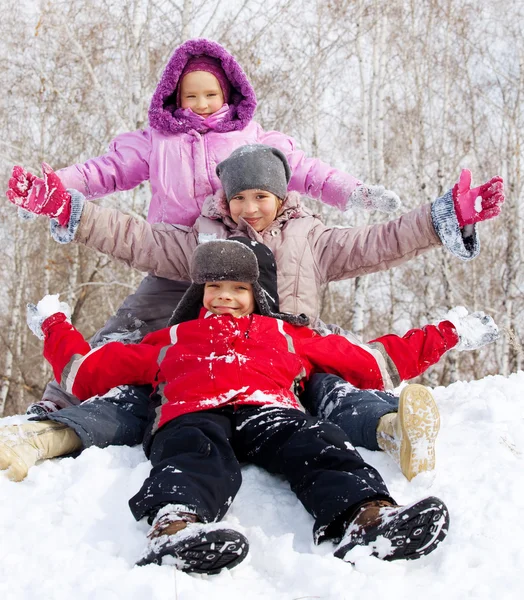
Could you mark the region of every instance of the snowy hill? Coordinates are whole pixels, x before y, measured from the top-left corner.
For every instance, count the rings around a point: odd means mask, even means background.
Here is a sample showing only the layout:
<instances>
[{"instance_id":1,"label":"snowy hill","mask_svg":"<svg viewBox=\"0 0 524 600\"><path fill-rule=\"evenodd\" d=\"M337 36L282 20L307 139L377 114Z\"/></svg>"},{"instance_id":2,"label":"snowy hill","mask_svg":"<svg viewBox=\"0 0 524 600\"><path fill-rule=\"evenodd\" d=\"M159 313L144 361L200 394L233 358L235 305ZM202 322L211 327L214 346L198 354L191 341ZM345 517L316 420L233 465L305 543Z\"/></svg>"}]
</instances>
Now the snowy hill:
<instances>
[{"instance_id":1,"label":"snowy hill","mask_svg":"<svg viewBox=\"0 0 524 600\"><path fill-rule=\"evenodd\" d=\"M313 546L311 519L282 480L253 467L244 468L244 482L226 520L249 537L251 554L238 568L213 576L186 575L167 566L134 567L145 543L146 523L135 523L127 506L127 499L133 495L150 469L140 448L89 449L76 458L48 461L31 470L25 482L15 484L0 474L2 506L0 513L0 597L4 600L171 600L256 600L354 600L426 600L439 599L510 600L522 597L524 554L524 476L523 472L524 432L524 371L506 378L496 376L470 383L460 383L434 390L441 411L442 425L437 447L437 470L408 482L385 454L363 451L367 460L379 469L399 504L432 494L444 499L451 511L450 535L435 553L418 561L389 563L367 556L364 549L353 550L354 567L331 556L332 545ZM0 418L0 425L21 422L25 417Z\"/></svg>"}]
</instances>

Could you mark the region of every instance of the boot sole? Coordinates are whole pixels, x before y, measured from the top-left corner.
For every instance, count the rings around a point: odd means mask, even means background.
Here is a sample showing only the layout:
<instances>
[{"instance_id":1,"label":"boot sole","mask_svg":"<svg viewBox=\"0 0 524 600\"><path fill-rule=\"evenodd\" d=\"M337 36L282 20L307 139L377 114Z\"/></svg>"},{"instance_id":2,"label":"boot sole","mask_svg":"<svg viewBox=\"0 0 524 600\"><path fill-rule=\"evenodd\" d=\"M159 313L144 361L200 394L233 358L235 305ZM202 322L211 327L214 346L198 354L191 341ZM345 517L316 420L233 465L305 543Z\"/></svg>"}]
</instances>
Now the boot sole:
<instances>
[{"instance_id":1,"label":"boot sole","mask_svg":"<svg viewBox=\"0 0 524 600\"><path fill-rule=\"evenodd\" d=\"M434 470L435 466L435 443L440 427L440 418L438 408L430 391L422 385L412 384L407 386L402 390L399 401L399 415L402 434L402 440L400 450L400 461L401 469L409 481L422 472Z\"/></svg>"},{"instance_id":2,"label":"boot sole","mask_svg":"<svg viewBox=\"0 0 524 600\"><path fill-rule=\"evenodd\" d=\"M149 564L162 564L164 557L170 557L176 559L176 567L185 572L203 574L217 574L224 568L231 569L244 560L248 553L249 545L247 538L238 532L226 529L203 531L180 540L169 541L153 550L137 562L136 566L143 566Z\"/></svg>"},{"instance_id":3,"label":"boot sole","mask_svg":"<svg viewBox=\"0 0 524 600\"><path fill-rule=\"evenodd\" d=\"M347 553L356 546L369 546L373 548L372 555L386 561L417 559L434 551L447 535L449 527L449 513L443 502L435 497L430 497L404 507L396 514L385 516L381 524L349 539L346 543L342 542L340 547L335 552L335 556L344 560ZM391 542L391 547L385 552L375 544L381 536Z\"/></svg>"},{"instance_id":4,"label":"boot sole","mask_svg":"<svg viewBox=\"0 0 524 600\"><path fill-rule=\"evenodd\" d=\"M398 416L401 432L400 447L397 439L382 434L379 444L381 448L393 457L398 463L405 477L410 480L420 473L435 470L435 443L440 427L440 418L438 408L430 391L422 385L416 384L410 384L403 389L399 399Z\"/></svg>"}]
</instances>

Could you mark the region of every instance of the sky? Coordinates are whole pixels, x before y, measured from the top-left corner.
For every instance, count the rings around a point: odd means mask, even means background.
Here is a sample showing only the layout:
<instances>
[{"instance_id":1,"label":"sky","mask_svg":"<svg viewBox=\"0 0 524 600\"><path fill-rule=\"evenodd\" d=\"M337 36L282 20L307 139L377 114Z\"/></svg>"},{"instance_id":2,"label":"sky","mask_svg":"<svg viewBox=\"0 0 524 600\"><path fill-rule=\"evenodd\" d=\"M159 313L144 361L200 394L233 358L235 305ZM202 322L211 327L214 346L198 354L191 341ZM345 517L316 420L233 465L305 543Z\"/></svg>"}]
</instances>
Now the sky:
<instances>
[{"instance_id":1,"label":"sky","mask_svg":"<svg viewBox=\"0 0 524 600\"><path fill-rule=\"evenodd\" d=\"M134 566L144 547L148 523L134 521L126 502L138 489L151 468L140 447L89 448L78 457L48 460L32 468L26 480L15 484L0 472L0 597L4 600L196 600L206 598L217 600L379 600L455 600L511 600L521 597L524 580L524 479L522 473L524 445L524 371L505 378L499 375L468 383L460 382L433 390L441 413L441 429L437 442L437 466L434 472L421 474L409 483L385 453L360 450L366 459L380 471L397 503L407 503L432 494L444 500L450 511L450 534L434 553L415 561L384 562L368 555L366 548L356 548L351 554L354 566L333 557L333 544L313 545L312 520L283 480L251 465L243 469L243 485L224 521L245 534L250 542L249 556L237 567L214 576L191 575L177 571L171 566ZM23 416L0 418L0 425L23 422Z\"/></svg>"}]
</instances>

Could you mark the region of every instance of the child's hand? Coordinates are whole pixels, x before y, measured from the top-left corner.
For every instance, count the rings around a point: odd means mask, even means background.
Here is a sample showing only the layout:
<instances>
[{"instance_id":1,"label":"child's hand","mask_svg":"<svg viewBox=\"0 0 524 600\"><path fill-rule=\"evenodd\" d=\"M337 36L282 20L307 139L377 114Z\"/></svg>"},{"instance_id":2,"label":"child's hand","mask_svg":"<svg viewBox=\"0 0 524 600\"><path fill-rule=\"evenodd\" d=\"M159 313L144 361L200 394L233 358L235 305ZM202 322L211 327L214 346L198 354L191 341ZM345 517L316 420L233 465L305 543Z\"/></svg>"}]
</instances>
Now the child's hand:
<instances>
[{"instance_id":1,"label":"child's hand","mask_svg":"<svg viewBox=\"0 0 524 600\"><path fill-rule=\"evenodd\" d=\"M455 210L459 225L462 228L467 225L471 225L477 222L487 220L497 216L501 211L501 206L504 201L504 187L502 178L498 176L494 177L486 183L476 188L471 189L471 173L468 169L463 169L458 182L453 187L452 192Z\"/></svg>"},{"instance_id":2,"label":"child's hand","mask_svg":"<svg viewBox=\"0 0 524 600\"><path fill-rule=\"evenodd\" d=\"M55 218L61 226L66 226L69 221L71 209L71 200L70 195L64 187L59 178L49 165L42 163L42 167L44 175L43 179L38 178L20 166L14 166L6 195L10 201L22 209L36 215L43 214L51 218Z\"/></svg>"},{"instance_id":3,"label":"child's hand","mask_svg":"<svg viewBox=\"0 0 524 600\"><path fill-rule=\"evenodd\" d=\"M385 189L384 186L378 185L375 186L362 184L355 189L349 198L348 207L357 207L368 211L377 210L388 213L395 212L401 205L400 199L396 193L390 190Z\"/></svg>"},{"instance_id":4,"label":"child's hand","mask_svg":"<svg viewBox=\"0 0 524 600\"><path fill-rule=\"evenodd\" d=\"M64 313L69 321L71 314L71 309L67 303L59 302L59 294L54 295L49 295L40 300L37 305L31 303L27 304L26 315L26 320L29 327L34 334L40 339L44 339L44 334L42 330L42 325L45 320L54 314L59 313Z\"/></svg>"},{"instance_id":5,"label":"child's hand","mask_svg":"<svg viewBox=\"0 0 524 600\"><path fill-rule=\"evenodd\" d=\"M477 349L494 341L499 337L500 333L498 327L492 318L481 311L476 312L469 314L465 307L459 306L450 310L444 318L449 321L454 325L459 337L459 343L455 348L460 351Z\"/></svg>"}]
</instances>

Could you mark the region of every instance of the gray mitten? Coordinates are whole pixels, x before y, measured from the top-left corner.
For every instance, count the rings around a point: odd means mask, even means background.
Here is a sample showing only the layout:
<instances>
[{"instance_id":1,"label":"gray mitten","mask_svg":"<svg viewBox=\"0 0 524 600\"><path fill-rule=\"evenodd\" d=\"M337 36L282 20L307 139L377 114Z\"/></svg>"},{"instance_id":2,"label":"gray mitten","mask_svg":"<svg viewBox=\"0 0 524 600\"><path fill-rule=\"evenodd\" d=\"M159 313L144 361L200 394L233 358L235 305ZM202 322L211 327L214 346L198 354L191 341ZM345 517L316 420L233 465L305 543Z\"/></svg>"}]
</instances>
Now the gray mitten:
<instances>
[{"instance_id":1,"label":"gray mitten","mask_svg":"<svg viewBox=\"0 0 524 600\"><path fill-rule=\"evenodd\" d=\"M459 339L459 343L455 348L460 351L477 349L496 340L500 336L499 328L491 317L480 311L469 314L465 307L460 306L452 309L445 315L445 319L451 322L455 326Z\"/></svg>"},{"instance_id":2,"label":"gray mitten","mask_svg":"<svg viewBox=\"0 0 524 600\"><path fill-rule=\"evenodd\" d=\"M61 312L65 314L68 320L71 318L71 309L67 303L59 302L59 294L55 295L49 295L40 300L37 305L30 303L27 304L26 315L26 320L29 327L35 336L43 340L44 336L42 330L42 324L47 318L56 313Z\"/></svg>"},{"instance_id":3,"label":"gray mitten","mask_svg":"<svg viewBox=\"0 0 524 600\"><path fill-rule=\"evenodd\" d=\"M351 194L348 201L348 207L352 206L364 209L369 211L374 210L379 210L388 213L395 212L401 206L401 202L397 194L391 190L387 190L381 185L374 186L366 185L360 185Z\"/></svg>"}]
</instances>

